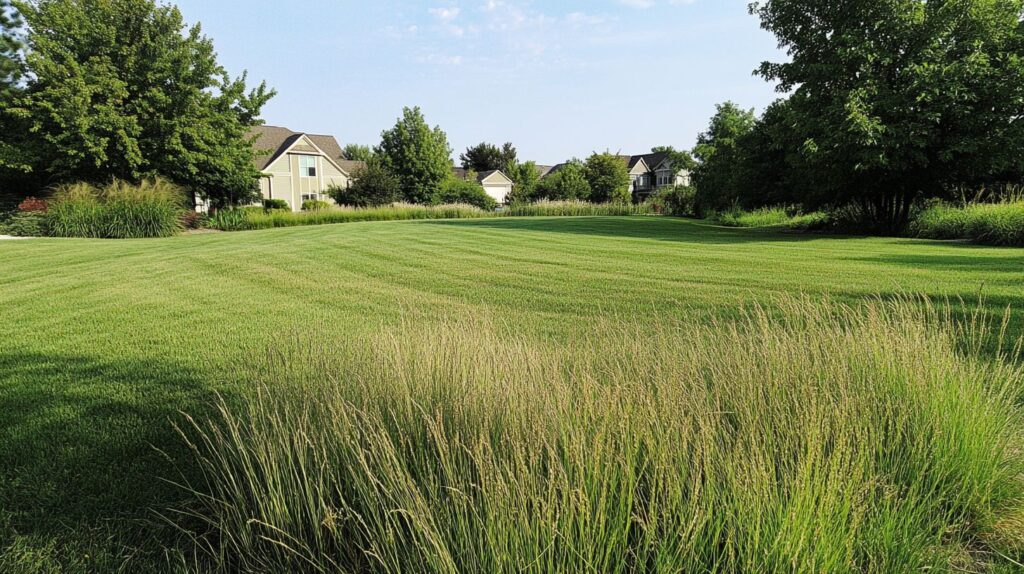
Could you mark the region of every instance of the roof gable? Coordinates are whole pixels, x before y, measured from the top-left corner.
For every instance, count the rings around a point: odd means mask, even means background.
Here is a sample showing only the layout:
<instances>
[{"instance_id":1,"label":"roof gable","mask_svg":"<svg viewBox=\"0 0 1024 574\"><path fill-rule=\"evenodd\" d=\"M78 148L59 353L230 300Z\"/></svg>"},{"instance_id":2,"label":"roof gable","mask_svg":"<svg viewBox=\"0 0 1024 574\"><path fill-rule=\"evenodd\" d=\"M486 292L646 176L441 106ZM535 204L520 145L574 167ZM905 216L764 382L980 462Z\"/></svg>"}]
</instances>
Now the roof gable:
<instances>
[{"instance_id":1,"label":"roof gable","mask_svg":"<svg viewBox=\"0 0 1024 574\"><path fill-rule=\"evenodd\" d=\"M250 129L250 134L254 139L253 146L257 153L254 162L257 168L262 171L267 169L272 165L283 155L294 148L306 152L324 156L336 167L347 175L349 171L343 168L338 162L343 156L341 148L334 136L306 134L275 126L256 126Z\"/></svg>"}]
</instances>

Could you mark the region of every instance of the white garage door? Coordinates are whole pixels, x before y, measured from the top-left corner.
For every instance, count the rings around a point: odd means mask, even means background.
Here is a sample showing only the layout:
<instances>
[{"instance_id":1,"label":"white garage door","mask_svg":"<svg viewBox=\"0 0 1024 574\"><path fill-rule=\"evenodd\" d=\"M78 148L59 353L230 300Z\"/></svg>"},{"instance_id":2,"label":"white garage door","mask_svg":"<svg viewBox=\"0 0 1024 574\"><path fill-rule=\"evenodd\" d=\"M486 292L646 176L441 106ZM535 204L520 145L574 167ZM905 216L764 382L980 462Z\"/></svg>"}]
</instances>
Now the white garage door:
<instances>
[{"instance_id":1,"label":"white garage door","mask_svg":"<svg viewBox=\"0 0 1024 574\"><path fill-rule=\"evenodd\" d=\"M484 188L487 193L499 203L504 203L509 190L507 185L485 185Z\"/></svg>"}]
</instances>

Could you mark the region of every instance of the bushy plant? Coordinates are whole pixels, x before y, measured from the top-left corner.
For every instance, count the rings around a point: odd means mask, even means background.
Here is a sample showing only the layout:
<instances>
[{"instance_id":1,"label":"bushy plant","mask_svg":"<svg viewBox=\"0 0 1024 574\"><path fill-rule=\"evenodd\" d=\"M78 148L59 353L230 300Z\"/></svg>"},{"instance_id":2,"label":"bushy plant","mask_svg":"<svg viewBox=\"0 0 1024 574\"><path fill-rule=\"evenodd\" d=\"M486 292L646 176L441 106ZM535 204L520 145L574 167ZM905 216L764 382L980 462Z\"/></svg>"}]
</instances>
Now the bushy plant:
<instances>
[{"instance_id":1,"label":"bushy plant","mask_svg":"<svg viewBox=\"0 0 1024 574\"><path fill-rule=\"evenodd\" d=\"M60 237L125 238L168 237L182 230L181 218L185 210L185 195L181 188L163 179L145 180L138 185L116 180L103 188L84 183L63 186L57 189L46 216L47 228L52 235Z\"/></svg>"},{"instance_id":2,"label":"bushy plant","mask_svg":"<svg viewBox=\"0 0 1024 574\"><path fill-rule=\"evenodd\" d=\"M482 185L475 181L471 181L452 176L445 180L440 187L436 199L437 204L469 204L484 210L492 211L496 209L498 205L496 200L486 193Z\"/></svg>"},{"instance_id":3,"label":"bushy plant","mask_svg":"<svg viewBox=\"0 0 1024 574\"><path fill-rule=\"evenodd\" d=\"M691 217L696 215L695 209L696 189L689 186L674 186L660 189L648 199L653 211L659 214L681 217Z\"/></svg>"},{"instance_id":4,"label":"bushy plant","mask_svg":"<svg viewBox=\"0 0 1024 574\"><path fill-rule=\"evenodd\" d=\"M515 204L502 211L501 216L518 217L557 216L567 217L590 216L628 216L653 214L653 207L648 203L636 205L630 203L607 203L599 204L582 201L545 201L526 204Z\"/></svg>"},{"instance_id":5,"label":"bushy plant","mask_svg":"<svg viewBox=\"0 0 1024 574\"><path fill-rule=\"evenodd\" d=\"M281 349L255 371L262 389L240 406L223 404L216 419L191 421L183 433L202 470L203 482L191 484L188 524L202 523L195 540L215 560L240 571L522 572L611 572L866 572L981 571L991 555L1019 559L1024 552L1024 427L1019 400L1024 373L1005 353L991 357L979 350L992 324L948 316L916 301L871 302L855 309L799 300L745 312L738 318L659 326L613 322L582 325L575 344L557 348L518 337L513 330L473 318L425 328L396 327L364 340L314 333Z\"/></svg>"},{"instance_id":6,"label":"bushy plant","mask_svg":"<svg viewBox=\"0 0 1024 574\"><path fill-rule=\"evenodd\" d=\"M7 219L6 223L0 226L0 233L4 233L12 236L21 237L38 237L48 235L46 223L46 217L44 212L34 211L17 211Z\"/></svg>"},{"instance_id":7,"label":"bushy plant","mask_svg":"<svg viewBox=\"0 0 1024 574\"><path fill-rule=\"evenodd\" d=\"M959 206L939 202L930 204L916 214L909 227L910 236L934 239L955 239L970 240L978 243L1011 246L1024 246L1024 200L1013 199L997 203L971 203Z\"/></svg>"},{"instance_id":8,"label":"bushy plant","mask_svg":"<svg viewBox=\"0 0 1024 574\"><path fill-rule=\"evenodd\" d=\"M30 212L45 213L48 209L48 202L44 200L34 197L28 197L18 204L17 211L24 212Z\"/></svg>"},{"instance_id":9,"label":"bushy plant","mask_svg":"<svg viewBox=\"0 0 1024 574\"><path fill-rule=\"evenodd\" d=\"M747 211L734 207L715 215L714 220L721 225L732 227L773 227L797 230L818 230L823 229L829 225L833 218L825 212L804 213L796 207L769 207Z\"/></svg>"},{"instance_id":10,"label":"bushy plant","mask_svg":"<svg viewBox=\"0 0 1024 574\"><path fill-rule=\"evenodd\" d=\"M364 167L357 169L353 175L353 179L347 187L341 187L335 186L328 189L327 193L337 204L355 207L367 207L391 204L399 200L402 193L401 180L380 160L376 158L371 158Z\"/></svg>"},{"instance_id":11,"label":"bushy plant","mask_svg":"<svg viewBox=\"0 0 1024 574\"><path fill-rule=\"evenodd\" d=\"M317 211L326 210L331 208L331 204L325 201L317 200L307 200L302 203L301 211Z\"/></svg>"},{"instance_id":12,"label":"bushy plant","mask_svg":"<svg viewBox=\"0 0 1024 574\"><path fill-rule=\"evenodd\" d=\"M249 225L249 217L246 211L239 209L222 209L214 213L210 219L209 224L212 228L223 231L241 231L253 228ZM271 214L280 213L290 213L292 212L274 211L276 212L267 212ZM261 209L260 214L264 213Z\"/></svg>"},{"instance_id":13,"label":"bushy plant","mask_svg":"<svg viewBox=\"0 0 1024 574\"><path fill-rule=\"evenodd\" d=\"M291 210L290 206L286 200L280 199L264 199L262 203L263 205L263 209L267 211L278 210Z\"/></svg>"},{"instance_id":14,"label":"bushy plant","mask_svg":"<svg viewBox=\"0 0 1024 574\"><path fill-rule=\"evenodd\" d=\"M180 219L182 228L188 230L194 230L203 228L207 225L209 218L204 214L198 213L192 210L187 210L182 215Z\"/></svg>"}]
</instances>

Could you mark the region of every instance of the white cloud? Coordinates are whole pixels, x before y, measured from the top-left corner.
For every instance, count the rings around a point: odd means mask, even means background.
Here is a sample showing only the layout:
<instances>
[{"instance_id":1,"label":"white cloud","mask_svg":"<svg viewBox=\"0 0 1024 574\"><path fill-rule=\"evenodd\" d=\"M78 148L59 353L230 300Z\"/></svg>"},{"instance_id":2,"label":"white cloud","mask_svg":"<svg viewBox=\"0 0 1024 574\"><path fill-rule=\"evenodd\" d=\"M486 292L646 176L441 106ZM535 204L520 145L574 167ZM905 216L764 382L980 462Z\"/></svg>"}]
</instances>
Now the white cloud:
<instances>
[{"instance_id":1,"label":"white cloud","mask_svg":"<svg viewBox=\"0 0 1024 574\"><path fill-rule=\"evenodd\" d=\"M455 19L461 13L461 9L457 7L439 7L435 8L431 8L427 11L443 23L448 23Z\"/></svg>"}]
</instances>

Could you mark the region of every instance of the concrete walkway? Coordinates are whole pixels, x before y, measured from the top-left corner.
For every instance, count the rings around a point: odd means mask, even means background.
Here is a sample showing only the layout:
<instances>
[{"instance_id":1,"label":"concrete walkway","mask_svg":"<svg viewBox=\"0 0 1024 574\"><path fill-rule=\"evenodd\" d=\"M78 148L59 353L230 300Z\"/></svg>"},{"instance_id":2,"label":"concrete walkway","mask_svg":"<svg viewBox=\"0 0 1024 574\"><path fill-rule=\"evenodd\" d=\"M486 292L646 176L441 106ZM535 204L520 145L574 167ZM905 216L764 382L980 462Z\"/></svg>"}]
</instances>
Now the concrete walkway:
<instances>
[{"instance_id":1,"label":"concrete walkway","mask_svg":"<svg viewBox=\"0 0 1024 574\"><path fill-rule=\"evenodd\" d=\"M25 240L30 239L32 238L26 237L17 237L5 235L0 235L0 241L7 240Z\"/></svg>"}]
</instances>

